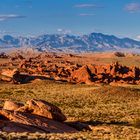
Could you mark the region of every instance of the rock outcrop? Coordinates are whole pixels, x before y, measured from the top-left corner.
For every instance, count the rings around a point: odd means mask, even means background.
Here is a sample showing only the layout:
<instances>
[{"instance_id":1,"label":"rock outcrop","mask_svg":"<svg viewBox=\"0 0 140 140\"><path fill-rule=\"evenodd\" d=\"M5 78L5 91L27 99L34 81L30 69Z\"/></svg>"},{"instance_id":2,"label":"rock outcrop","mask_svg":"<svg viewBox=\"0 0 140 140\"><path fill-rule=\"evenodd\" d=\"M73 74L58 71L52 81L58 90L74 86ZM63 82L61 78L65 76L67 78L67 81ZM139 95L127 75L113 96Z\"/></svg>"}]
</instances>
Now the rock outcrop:
<instances>
[{"instance_id":1,"label":"rock outcrop","mask_svg":"<svg viewBox=\"0 0 140 140\"><path fill-rule=\"evenodd\" d=\"M140 84L140 68L136 67L130 67L122 65L117 62L110 64L97 64L89 64L83 63L85 64L76 63L73 61L68 60L64 58L63 59L63 55L49 54L45 53L47 54L40 54L34 57L29 57L25 59L24 58L21 54L15 55L18 56L18 57L10 62L5 64L1 64L2 68L5 67L13 67L15 68L11 70L5 69L0 70L0 79L1 81L10 82L17 84L27 83L36 79L49 79L58 81L62 81L74 83L82 83L91 85L94 84L98 84L103 83L108 84L115 83L136 84ZM115 55L119 57L124 57L125 53L116 52ZM71 56L66 56L71 58L72 60L74 56L69 55Z\"/></svg>"},{"instance_id":2,"label":"rock outcrop","mask_svg":"<svg viewBox=\"0 0 140 140\"><path fill-rule=\"evenodd\" d=\"M140 82L140 69L136 67L129 67L121 65L117 62L110 65L90 65L84 66L75 71L72 76L73 76L73 80L77 83L84 83L88 84L88 83L92 84L97 83L104 83L109 84L113 82L116 83L136 84L139 84Z\"/></svg>"},{"instance_id":3,"label":"rock outcrop","mask_svg":"<svg viewBox=\"0 0 140 140\"><path fill-rule=\"evenodd\" d=\"M11 69L3 69L1 73L0 74L0 80L6 82L10 82L16 84L20 84L27 83L31 80L34 80L34 77L29 74L25 73L27 74L23 73L22 75L18 69L9 70Z\"/></svg>"},{"instance_id":4,"label":"rock outcrop","mask_svg":"<svg viewBox=\"0 0 140 140\"><path fill-rule=\"evenodd\" d=\"M39 100L31 100L26 102L26 104L29 110L19 110L24 107L23 104L21 104L14 102L10 101L6 101L3 108L1 109L0 110L0 131L11 132L31 132L50 133L66 133L64 132L70 133L77 132L77 130L69 126L65 123L63 122L66 118L62 113L60 109L57 107L47 102ZM37 106L39 107L37 110ZM41 111L38 110L41 109Z\"/></svg>"},{"instance_id":5,"label":"rock outcrop","mask_svg":"<svg viewBox=\"0 0 140 140\"><path fill-rule=\"evenodd\" d=\"M42 100L37 100L33 99L28 101L27 101L25 105L25 106L18 108L17 111L29 113L34 114L48 118L54 120L62 122L66 120L66 116L63 114L59 108L53 105L52 104Z\"/></svg>"},{"instance_id":6,"label":"rock outcrop","mask_svg":"<svg viewBox=\"0 0 140 140\"><path fill-rule=\"evenodd\" d=\"M84 66L80 68L79 69L74 71L72 74L72 78L76 83L80 83L91 84L92 82L93 77L92 79L90 68L89 70L88 66Z\"/></svg>"},{"instance_id":7,"label":"rock outcrop","mask_svg":"<svg viewBox=\"0 0 140 140\"><path fill-rule=\"evenodd\" d=\"M7 69L5 71L4 69L1 73L2 77L1 80L9 82L18 83L20 83L21 79L20 76L20 72L16 69L11 70Z\"/></svg>"},{"instance_id":8,"label":"rock outcrop","mask_svg":"<svg viewBox=\"0 0 140 140\"><path fill-rule=\"evenodd\" d=\"M5 102L3 108L3 109L7 110L11 110L12 111L17 110L23 106L25 106L21 103L14 102L9 100L8 100L6 101Z\"/></svg>"}]
</instances>

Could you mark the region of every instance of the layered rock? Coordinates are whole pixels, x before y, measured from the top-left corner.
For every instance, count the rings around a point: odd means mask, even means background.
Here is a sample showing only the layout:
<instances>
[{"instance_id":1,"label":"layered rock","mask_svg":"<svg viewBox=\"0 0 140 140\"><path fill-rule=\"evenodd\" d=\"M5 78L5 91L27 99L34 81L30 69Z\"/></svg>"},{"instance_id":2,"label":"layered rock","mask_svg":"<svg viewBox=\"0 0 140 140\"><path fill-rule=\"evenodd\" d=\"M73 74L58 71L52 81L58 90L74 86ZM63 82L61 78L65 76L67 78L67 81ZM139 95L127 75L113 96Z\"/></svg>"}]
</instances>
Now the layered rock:
<instances>
[{"instance_id":1,"label":"layered rock","mask_svg":"<svg viewBox=\"0 0 140 140\"><path fill-rule=\"evenodd\" d=\"M11 70L9 69L5 69L7 70L3 70L1 73L2 77L1 80L9 82L17 83L20 82L20 74L18 70L16 69Z\"/></svg>"},{"instance_id":2,"label":"layered rock","mask_svg":"<svg viewBox=\"0 0 140 140\"><path fill-rule=\"evenodd\" d=\"M43 117L39 116L40 115L33 114L22 112L14 111L4 110L0 110L0 115L1 119L3 117L3 121L1 120L0 127L2 131L11 132L36 132L53 133L62 133L66 132L69 133L76 132L76 130L75 129L70 127L63 123L56 121Z\"/></svg>"},{"instance_id":3,"label":"layered rock","mask_svg":"<svg viewBox=\"0 0 140 140\"><path fill-rule=\"evenodd\" d=\"M9 70L11 69L6 69L2 70L2 72L0 74L0 80L6 82L10 82L16 84L28 83L30 80L34 80L34 77L33 77L28 74L21 74L19 70L17 69Z\"/></svg>"},{"instance_id":4,"label":"layered rock","mask_svg":"<svg viewBox=\"0 0 140 140\"><path fill-rule=\"evenodd\" d=\"M76 83L80 83L91 84L92 82L92 78L90 68L89 70L88 66L84 66L80 68L79 69L74 71L72 74L72 78L75 82L76 80Z\"/></svg>"},{"instance_id":5,"label":"layered rock","mask_svg":"<svg viewBox=\"0 0 140 140\"><path fill-rule=\"evenodd\" d=\"M129 67L121 65L117 62L110 65L89 65L83 66L77 70L73 72L72 76L74 81L77 83L84 83L88 84L97 83L104 83L108 84L112 82L121 83L134 84L139 83L140 79L140 69L136 67Z\"/></svg>"},{"instance_id":6,"label":"layered rock","mask_svg":"<svg viewBox=\"0 0 140 140\"><path fill-rule=\"evenodd\" d=\"M66 120L66 116L63 114L59 108L53 105L52 104L42 100L37 100L33 99L28 101L27 101L25 105L25 106L22 107L17 109L17 111L29 113L34 114L48 118L54 120L60 121L62 122Z\"/></svg>"},{"instance_id":7,"label":"layered rock","mask_svg":"<svg viewBox=\"0 0 140 140\"><path fill-rule=\"evenodd\" d=\"M23 106L25 106L21 103L14 102L9 100L8 100L6 101L5 102L3 108L3 109L7 110L11 110L12 111L17 110Z\"/></svg>"},{"instance_id":8,"label":"layered rock","mask_svg":"<svg viewBox=\"0 0 140 140\"><path fill-rule=\"evenodd\" d=\"M2 78L0 77L1 80L4 81L16 83L27 83L33 80L38 79L49 79L59 81L63 81L75 83L93 84L100 83L110 84L111 83L118 83L135 84L139 84L140 82L140 69L136 67L130 67L121 65L117 62L113 63L114 64L98 65L92 64L82 65L78 63L78 64L64 59L63 61L60 56L54 55L50 55L44 54L44 56L40 55L39 55L35 57L30 57L27 59L22 60L22 56L17 66L15 65L16 61L11 62L7 64L5 64L6 66L12 64L13 67L17 67L19 69L7 70L2 70L1 74ZM116 55L123 56L123 54L116 52Z\"/></svg>"},{"instance_id":9,"label":"layered rock","mask_svg":"<svg viewBox=\"0 0 140 140\"><path fill-rule=\"evenodd\" d=\"M0 131L11 132L31 132L50 133L66 133L64 132L70 133L77 132L77 130L73 128L62 122L62 121L66 120L65 114L64 116L61 111L58 107L57 107L47 102L39 100L29 100L31 101L27 101L26 105L25 105L10 101L6 101L4 105L3 109L0 109ZM26 108L28 110L23 110Z\"/></svg>"}]
</instances>

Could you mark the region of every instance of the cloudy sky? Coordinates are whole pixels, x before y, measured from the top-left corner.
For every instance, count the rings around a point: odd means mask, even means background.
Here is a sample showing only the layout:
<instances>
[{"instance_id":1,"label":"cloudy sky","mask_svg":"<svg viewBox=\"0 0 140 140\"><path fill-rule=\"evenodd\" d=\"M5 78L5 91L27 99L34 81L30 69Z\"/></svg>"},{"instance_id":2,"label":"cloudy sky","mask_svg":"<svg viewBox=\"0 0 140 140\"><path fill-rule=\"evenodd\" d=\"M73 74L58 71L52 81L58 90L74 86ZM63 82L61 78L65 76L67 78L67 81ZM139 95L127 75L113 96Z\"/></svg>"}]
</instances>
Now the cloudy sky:
<instances>
[{"instance_id":1,"label":"cloudy sky","mask_svg":"<svg viewBox=\"0 0 140 140\"><path fill-rule=\"evenodd\" d=\"M22 35L26 36L27 35L36 35L46 33L58 33L81 34L85 34L93 32L101 32L107 34L112 34L116 35L120 37L128 37L140 39L140 0L0 0L0 34L5 34Z\"/></svg>"}]
</instances>

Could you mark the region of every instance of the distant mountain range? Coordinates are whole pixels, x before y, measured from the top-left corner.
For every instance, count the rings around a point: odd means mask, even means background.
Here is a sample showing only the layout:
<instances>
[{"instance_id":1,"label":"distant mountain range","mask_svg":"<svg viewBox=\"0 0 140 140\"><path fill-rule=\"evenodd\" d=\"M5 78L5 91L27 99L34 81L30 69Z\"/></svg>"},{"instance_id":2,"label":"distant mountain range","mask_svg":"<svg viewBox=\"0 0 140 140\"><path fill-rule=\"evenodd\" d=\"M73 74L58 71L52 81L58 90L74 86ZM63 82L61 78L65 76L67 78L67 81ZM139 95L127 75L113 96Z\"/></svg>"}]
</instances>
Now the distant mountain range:
<instances>
[{"instance_id":1,"label":"distant mountain range","mask_svg":"<svg viewBox=\"0 0 140 140\"><path fill-rule=\"evenodd\" d=\"M40 51L49 51L72 52L90 52L97 51L95 52L112 51L131 50L139 50L140 52L140 41L138 41L128 38L122 38L122 39L112 35L107 35L100 33L91 33L91 34L79 36L64 34L49 34L41 35L37 37L14 37L10 35L5 35L0 38L0 49L7 48L7 49L12 48L17 48L28 47L36 49Z\"/></svg>"}]
</instances>

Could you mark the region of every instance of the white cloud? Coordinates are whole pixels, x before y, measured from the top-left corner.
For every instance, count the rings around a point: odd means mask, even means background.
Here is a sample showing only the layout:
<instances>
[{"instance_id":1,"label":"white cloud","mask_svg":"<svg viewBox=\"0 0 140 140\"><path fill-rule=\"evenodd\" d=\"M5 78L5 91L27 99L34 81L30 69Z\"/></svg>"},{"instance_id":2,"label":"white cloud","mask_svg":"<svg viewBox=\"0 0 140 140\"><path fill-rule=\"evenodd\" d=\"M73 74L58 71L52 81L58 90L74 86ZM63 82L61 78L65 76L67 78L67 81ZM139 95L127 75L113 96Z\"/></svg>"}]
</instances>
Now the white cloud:
<instances>
[{"instance_id":1,"label":"white cloud","mask_svg":"<svg viewBox=\"0 0 140 140\"><path fill-rule=\"evenodd\" d=\"M65 34L71 34L72 32L72 31L68 29L63 29L59 28L58 27L57 32Z\"/></svg>"},{"instance_id":2,"label":"white cloud","mask_svg":"<svg viewBox=\"0 0 140 140\"><path fill-rule=\"evenodd\" d=\"M139 34L136 38L136 39L140 41L140 36Z\"/></svg>"},{"instance_id":3,"label":"white cloud","mask_svg":"<svg viewBox=\"0 0 140 140\"><path fill-rule=\"evenodd\" d=\"M80 16L95 16L95 14L91 14L84 13L80 14L78 15Z\"/></svg>"},{"instance_id":4,"label":"white cloud","mask_svg":"<svg viewBox=\"0 0 140 140\"><path fill-rule=\"evenodd\" d=\"M56 32L62 32L64 30L60 28L56 30L58 31Z\"/></svg>"},{"instance_id":5,"label":"white cloud","mask_svg":"<svg viewBox=\"0 0 140 140\"><path fill-rule=\"evenodd\" d=\"M0 14L0 21L3 21L13 19L21 18L25 18L25 16L18 15L14 14L10 14L4 15Z\"/></svg>"},{"instance_id":6,"label":"white cloud","mask_svg":"<svg viewBox=\"0 0 140 140\"><path fill-rule=\"evenodd\" d=\"M79 8L99 8L103 7L95 4L77 4L79 5L75 5L74 7Z\"/></svg>"},{"instance_id":7,"label":"white cloud","mask_svg":"<svg viewBox=\"0 0 140 140\"><path fill-rule=\"evenodd\" d=\"M133 13L140 12L140 3L130 3L125 6L125 10L131 13Z\"/></svg>"}]
</instances>

